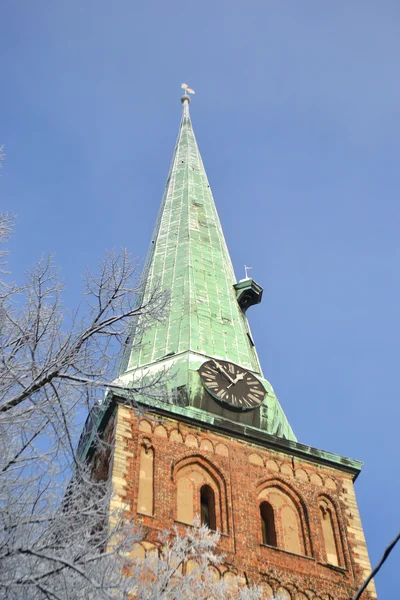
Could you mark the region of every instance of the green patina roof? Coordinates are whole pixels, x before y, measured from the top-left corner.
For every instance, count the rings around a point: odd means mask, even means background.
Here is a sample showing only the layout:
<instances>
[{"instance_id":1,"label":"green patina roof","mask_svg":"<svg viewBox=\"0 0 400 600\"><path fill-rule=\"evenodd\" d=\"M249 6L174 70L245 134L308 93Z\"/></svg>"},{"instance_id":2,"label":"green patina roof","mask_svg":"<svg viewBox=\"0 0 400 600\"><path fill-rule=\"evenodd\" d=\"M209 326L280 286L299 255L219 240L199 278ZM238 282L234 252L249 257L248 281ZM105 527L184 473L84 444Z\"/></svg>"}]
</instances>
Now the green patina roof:
<instances>
[{"instance_id":1,"label":"green patina roof","mask_svg":"<svg viewBox=\"0 0 400 600\"><path fill-rule=\"evenodd\" d=\"M140 348L132 350L128 369L150 364L171 352L179 353L191 350L205 355L223 358L241 365L261 374L261 368L254 348L248 340L249 325L237 302L234 286L236 279L205 170L194 134L190 117L188 97L184 97L182 119L160 210L150 246L145 275L147 293L157 285L169 290L171 295L171 309L165 322L153 324L141 339Z\"/></svg>"},{"instance_id":2,"label":"green patina roof","mask_svg":"<svg viewBox=\"0 0 400 600\"><path fill-rule=\"evenodd\" d=\"M245 312L239 306L237 292L234 286L237 282L210 187L193 130L189 112L189 99L186 95L182 99L183 110L178 137L144 271L144 301L157 285L169 291L171 295L167 318L162 322L154 322L141 330L140 322L133 325L132 335L120 371L120 377L125 379L144 369L158 368L161 363L172 369L175 382L168 387L172 389L185 387L189 398L186 410L189 416L191 407L203 406L199 400L202 388L197 371L201 363L209 357L226 359L254 372L263 383L268 393L260 410L259 429L292 440L296 439L270 384L264 379ZM238 421L239 417L231 413L222 415L229 420ZM261 297L262 289L254 283L253 287Z\"/></svg>"}]
</instances>

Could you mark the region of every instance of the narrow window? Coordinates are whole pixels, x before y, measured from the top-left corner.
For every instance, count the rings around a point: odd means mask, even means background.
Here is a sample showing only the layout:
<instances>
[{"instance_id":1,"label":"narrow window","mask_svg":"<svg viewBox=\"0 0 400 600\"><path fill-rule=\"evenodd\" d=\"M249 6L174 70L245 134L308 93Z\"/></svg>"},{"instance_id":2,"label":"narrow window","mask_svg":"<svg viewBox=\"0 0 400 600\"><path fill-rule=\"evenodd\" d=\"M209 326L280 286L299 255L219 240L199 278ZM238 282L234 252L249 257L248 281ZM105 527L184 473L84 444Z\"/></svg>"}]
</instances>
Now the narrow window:
<instances>
[{"instance_id":1,"label":"narrow window","mask_svg":"<svg viewBox=\"0 0 400 600\"><path fill-rule=\"evenodd\" d=\"M201 518L201 523L206 525L212 530L216 530L215 500L214 490L208 485L203 485L200 491Z\"/></svg>"},{"instance_id":2,"label":"narrow window","mask_svg":"<svg viewBox=\"0 0 400 600\"><path fill-rule=\"evenodd\" d=\"M260 506L260 514L261 518L262 534L263 544L272 546L277 547L277 542L275 525L274 512L272 507L269 503L264 501Z\"/></svg>"},{"instance_id":3,"label":"narrow window","mask_svg":"<svg viewBox=\"0 0 400 600\"><path fill-rule=\"evenodd\" d=\"M153 483L154 453L153 449L142 446L140 457L140 469L139 484L138 497L137 512L146 515L153 515Z\"/></svg>"},{"instance_id":4,"label":"narrow window","mask_svg":"<svg viewBox=\"0 0 400 600\"><path fill-rule=\"evenodd\" d=\"M339 559L335 534L332 511L331 507L325 501L321 501L319 508L320 508L321 521L327 562L333 565L339 566Z\"/></svg>"}]
</instances>

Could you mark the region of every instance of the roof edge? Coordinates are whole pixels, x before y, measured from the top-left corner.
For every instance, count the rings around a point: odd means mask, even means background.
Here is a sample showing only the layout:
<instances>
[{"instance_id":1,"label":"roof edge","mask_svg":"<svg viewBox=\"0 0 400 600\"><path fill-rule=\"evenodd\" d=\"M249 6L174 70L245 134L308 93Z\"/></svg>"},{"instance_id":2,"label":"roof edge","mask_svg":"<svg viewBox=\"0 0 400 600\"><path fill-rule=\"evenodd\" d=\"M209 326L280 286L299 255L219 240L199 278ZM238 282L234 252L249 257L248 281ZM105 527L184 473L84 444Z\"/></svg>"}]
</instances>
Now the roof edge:
<instances>
[{"instance_id":1,"label":"roof edge","mask_svg":"<svg viewBox=\"0 0 400 600\"><path fill-rule=\"evenodd\" d=\"M234 422L193 407L181 407L169 404L164 408L161 402L154 401L154 405L149 409L149 405L139 404L148 411L170 417L175 415L188 424L202 427L206 424L208 428L252 443L256 443L264 447L289 453L300 458L306 459L316 463L323 464L348 473L352 475L354 482L364 465L361 461L343 456L269 434L254 427ZM124 402L124 398L118 398L117 401Z\"/></svg>"},{"instance_id":2,"label":"roof edge","mask_svg":"<svg viewBox=\"0 0 400 600\"><path fill-rule=\"evenodd\" d=\"M308 460L312 462L325 465L350 474L355 482L364 464L360 461L343 456L269 434L254 427L234 422L193 407L181 407L171 404L166 406L164 402L153 400L153 406L151 407L144 403L138 403L138 407L142 407L149 412L162 415L170 418L174 416L178 417L187 424L202 427L206 425L210 430L253 443L275 450L288 453L296 457ZM78 454L82 460L87 460L91 455L96 435L101 434L118 403L127 404L126 398L111 394L95 420L89 414L78 448Z\"/></svg>"}]
</instances>

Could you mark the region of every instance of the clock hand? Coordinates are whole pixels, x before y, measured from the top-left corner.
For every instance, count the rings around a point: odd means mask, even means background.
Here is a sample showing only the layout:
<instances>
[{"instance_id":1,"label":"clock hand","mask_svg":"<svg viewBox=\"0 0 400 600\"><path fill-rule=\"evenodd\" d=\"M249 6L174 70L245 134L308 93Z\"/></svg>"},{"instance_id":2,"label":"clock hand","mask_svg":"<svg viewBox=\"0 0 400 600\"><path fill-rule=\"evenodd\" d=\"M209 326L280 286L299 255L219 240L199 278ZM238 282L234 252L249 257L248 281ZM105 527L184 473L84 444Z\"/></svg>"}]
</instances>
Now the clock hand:
<instances>
[{"instance_id":1,"label":"clock hand","mask_svg":"<svg viewBox=\"0 0 400 600\"><path fill-rule=\"evenodd\" d=\"M213 359L213 362L218 371L229 381L231 385L234 385L236 383L225 370L217 361Z\"/></svg>"},{"instance_id":2,"label":"clock hand","mask_svg":"<svg viewBox=\"0 0 400 600\"><path fill-rule=\"evenodd\" d=\"M243 380L245 377L245 373L239 373L235 379L233 383L235 384L239 381Z\"/></svg>"},{"instance_id":3,"label":"clock hand","mask_svg":"<svg viewBox=\"0 0 400 600\"><path fill-rule=\"evenodd\" d=\"M245 378L245 373L239 373L235 379L233 380L231 380L231 382L229 386L226 387L229 388L233 385L234 385Z\"/></svg>"}]
</instances>

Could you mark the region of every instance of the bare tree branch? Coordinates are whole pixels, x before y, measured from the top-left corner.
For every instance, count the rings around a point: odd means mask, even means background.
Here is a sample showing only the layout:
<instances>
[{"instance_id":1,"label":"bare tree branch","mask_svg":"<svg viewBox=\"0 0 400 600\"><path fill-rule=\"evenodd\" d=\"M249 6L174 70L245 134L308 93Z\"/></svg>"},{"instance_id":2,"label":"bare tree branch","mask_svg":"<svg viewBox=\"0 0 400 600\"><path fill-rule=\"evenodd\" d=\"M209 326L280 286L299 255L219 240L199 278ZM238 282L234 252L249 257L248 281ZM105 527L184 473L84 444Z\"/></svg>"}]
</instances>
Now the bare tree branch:
<instances>
[{"instance_id":1,"label":"bare tree branch","mask_svg":"<svg viewBox=\"0 0 400 600\"><path fill-rule=\"evenodd\" d=\"M233 595L223 581L216 582L209 568L221 565L223 560L217 548L219 535L198 524L183 535L176 529L162 534L155 547L157 552L140 561L131 558L132 549L146 534L122 512L111 510L113 495L112 483L107 475L112 443L99 432L93 441L96 447L93 463L81 461L77 446L83 420L89 414L96 419L107 406L107 392L116 393L138 411L137 398L152 396L163 399L164 387L171 375L161 369L155 374L144 373L130 382L124 377L114 377L126 339L132 344L132 323L142 332L165 317L169 296L159 288L143 294L137 263L124 251L108 253L96 273L85 273L82 304L73 312L68 312L62 302L63 290L51 257L42 257L26 277L23 286L0 284L0 596L12 600L137 600L208 599L223 600L262 600L261 588L243 588ZM0 215L0 242L10 235L13 218L9 215ZM104 474L95 468L97 460L104 464ZM195 567L189 573L188 564Z\"/></svg>"},{"instance_id":2,"label":"bare tree branch","mask_svg":"<svg viewBox=\"0 0 400 600\"><path fill-rule=\"evenodd\" d=\"M358 590L356 594L352 600L360 600L363 592L365 591L369 584L373 579L379 571L387 559L393 549L400 540L400 531L397 535L390 543L386 548L379 562Z\"/></svg>"}]
</instances>

